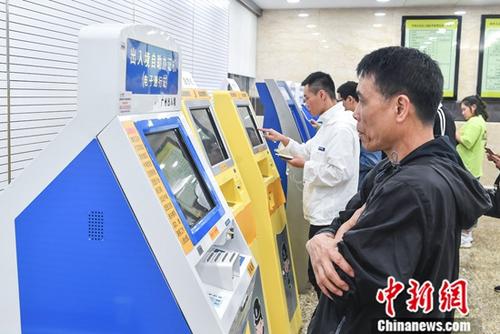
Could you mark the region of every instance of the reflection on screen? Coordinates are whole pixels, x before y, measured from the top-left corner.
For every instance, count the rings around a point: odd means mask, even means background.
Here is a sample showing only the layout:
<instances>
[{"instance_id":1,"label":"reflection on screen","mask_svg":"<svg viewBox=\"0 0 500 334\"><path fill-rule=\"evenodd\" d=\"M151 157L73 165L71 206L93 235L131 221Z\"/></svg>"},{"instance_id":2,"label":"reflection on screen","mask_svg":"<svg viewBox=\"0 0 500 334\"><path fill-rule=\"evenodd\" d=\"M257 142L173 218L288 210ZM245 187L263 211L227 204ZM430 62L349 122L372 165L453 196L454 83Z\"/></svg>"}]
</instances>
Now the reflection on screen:
<instances>
[{"instance_id":1,"label":"reflection on screen","mask_svg":"<svg viewBox=\"0 0 500 334\"><path fill-rule=\"evenodd\" d=\"M209 212L215 207L213 200L210 195L207 187L196 167L193 160L184 143L178 129L164 131L145 135L149 143L159 165L172 190L179 205L186 218L191 229Z\"/></svg>"},{"instance_id":2,"label":"reflection on screen","mask_svg":"<svg viewBox=\"0 0 500 334\"><path fill-rule=\"evenodd\" d=\"M285 100L286 101L291 100L290 95L289 96L288 92L285 87L280 85L279 88L280 91L282 95Z\"/></svg>"},{"instance_id":3,"label":"reflection on screen","mask_svg":"<svg viewBox=\"0 0 500 334\"><path fill-rule=\"evenodd\" d=\"M255 121L251 114L250 110L248 106L238 106L238 111L242 120L248 136L253 147L258 146L263 143L262 139L259 134L257 128Z\"/></svg>"},{"instance_id":4,"label":"reflection on screen","mask_svg":"<svg viewBox=\"0 0 500 334\"><path fill-rule=\"evenodd\" d=\"M211 165L213 166L229 158L228 154L224 146L219 132L215 124L215 122L211 113L208 108L202 108L200 109L190 109L197 131L209 160Z\"/></svg>"}]
</instances>

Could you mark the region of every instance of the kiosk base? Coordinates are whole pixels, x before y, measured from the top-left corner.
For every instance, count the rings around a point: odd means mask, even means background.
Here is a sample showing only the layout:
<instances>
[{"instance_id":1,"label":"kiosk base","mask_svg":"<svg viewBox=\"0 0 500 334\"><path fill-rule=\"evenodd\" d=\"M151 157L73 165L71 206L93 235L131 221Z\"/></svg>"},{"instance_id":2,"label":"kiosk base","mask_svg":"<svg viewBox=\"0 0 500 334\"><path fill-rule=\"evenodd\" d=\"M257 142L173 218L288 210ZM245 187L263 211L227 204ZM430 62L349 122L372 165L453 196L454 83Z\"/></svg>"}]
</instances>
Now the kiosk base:
<instances>
[{"instance_id":1,"label":"kiosk base","mask_svg":"<svg viewBox=\"0 0 500 334\"><path fill-rule=\"evenodd\" d=\"M71 332L104 333L187 333L191 332L164 277L133 213L98 142L94 139L15 220L22 328L23 333L56 333Z\"/></svg>"}]
</instances>

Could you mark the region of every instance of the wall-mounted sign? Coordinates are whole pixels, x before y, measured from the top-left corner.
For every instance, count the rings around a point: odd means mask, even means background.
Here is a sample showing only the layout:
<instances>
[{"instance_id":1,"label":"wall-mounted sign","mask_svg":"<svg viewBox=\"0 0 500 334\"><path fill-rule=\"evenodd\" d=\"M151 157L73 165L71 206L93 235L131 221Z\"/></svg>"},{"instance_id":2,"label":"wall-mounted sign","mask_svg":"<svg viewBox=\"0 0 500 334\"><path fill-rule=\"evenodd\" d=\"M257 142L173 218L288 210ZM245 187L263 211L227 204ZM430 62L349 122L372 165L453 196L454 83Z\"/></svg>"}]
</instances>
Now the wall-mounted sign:
<instances>
[{"instance_id":1,"label":"wall-mounted sign","mask_svg":"<svg viewBox=\"0 0 500 334\"><path fill-rule=\"evenodd\" d=\"M500 98L500 15L482 15L481 21L480 47L478 73L478 81L477 92L481 97L489 99L496 99Z\"/></svg>"},{"instance_id":2,"label":"wall-mounted sign","mask_svg":"<svg viewBox=\"0 0 500 334\"><path fill-rule=\"evenodd\" d=\"M177 95L179 87L179 60L178 53L173 51L161 48L139 41L132 39L127 39L127 46L126 84L126 90L135 94L160 94Z\"/></svg>"},{"instance_id":3,"label":"wall-mounted sign","mask_svg":"<svg viewBox=\"0 0 500 334\"><path fill-rule=\"evenodd\" d=\"M427 54L437 61L442 72L444 80L443 91L443 99L456 100L457 96L459 58L461 27L461 16L403 16L402 21L402 32L401 45L407 47L419 49Z\"/></svg>"}]
</instances>

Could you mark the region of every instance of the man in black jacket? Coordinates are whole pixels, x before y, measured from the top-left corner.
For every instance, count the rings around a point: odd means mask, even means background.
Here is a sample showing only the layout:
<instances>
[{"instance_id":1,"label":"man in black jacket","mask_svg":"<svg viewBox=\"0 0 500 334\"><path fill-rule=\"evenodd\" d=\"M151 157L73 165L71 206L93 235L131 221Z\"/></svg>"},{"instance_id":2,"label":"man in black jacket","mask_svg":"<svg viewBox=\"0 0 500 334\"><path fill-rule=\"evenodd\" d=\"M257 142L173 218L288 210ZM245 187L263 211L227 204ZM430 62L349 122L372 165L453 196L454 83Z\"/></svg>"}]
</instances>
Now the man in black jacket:
<instances>
[{"instance_id":1,"label":"man in black jacket","mask_svg":"<svg viewBox=\"0 0 500 334\"><path fill-rule=\"evenodd\" d=\"M388 156L369 173L359 192L328 228L321 231L306 244L318 284L323 292L309 328L309 333L371 333L377 319L392 319L387 313L385 304L377 301L377 293L386 288L390 277L404 285L404 290L393 300L396 318L453 318L453 310L439 311L439 289L445 280L453 283L458 277L460 230L471 227L475 220L490 207L490 201L481 185L464 168L455 150L441 137L434 139L433 126L436 111L442 96L443 78L439 67L430 57L415 49L396 47L378 49L364 57L357 67L359 104L354 114L362 143L369 150L383 150ZM420 309L413 313L405 302L410 298L406 292L411 279L422 285L428 280L434 289L431 311Z\"/></svg>"}]
</instances>

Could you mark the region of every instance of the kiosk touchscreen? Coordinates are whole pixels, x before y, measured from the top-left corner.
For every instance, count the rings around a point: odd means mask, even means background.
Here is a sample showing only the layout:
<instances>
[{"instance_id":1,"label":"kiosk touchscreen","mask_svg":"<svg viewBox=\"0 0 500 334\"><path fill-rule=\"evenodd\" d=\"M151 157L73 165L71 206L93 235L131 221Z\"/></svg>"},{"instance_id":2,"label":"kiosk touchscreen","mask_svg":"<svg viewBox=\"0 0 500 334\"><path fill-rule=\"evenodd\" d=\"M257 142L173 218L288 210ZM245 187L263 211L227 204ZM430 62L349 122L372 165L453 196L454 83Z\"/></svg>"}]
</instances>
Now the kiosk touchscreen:
<instances>
[{"instance_id":1,"label":"kiosk touchscreen","mask_svg":"<svg viewBox=\"0 0 500 334\"><path fill-rule=\"evenodd\" d=\"M309 224L304 218L302 200L303 178L303 169L294 167L288 164L286 160L279 156L278 143L266 141L272 151L272 154L281 178L281 182L287 198L286 211L290 233L290 241L294 256L294 261L298 282L298 291L303 292L310 286L307 273L308 263L308 257L304 246L308 240ZM307 121L296 105L285 82L272 80L267 80L256 84L264 110L264 119L263 124L264 128L272 128L299 143L306 142L311 137L306 126Z\"/></svg>"},{"instance_id":2,"label":"kiosk touchscreen","mask_svg":"<svg viewBox=\"0 0 500 334\"><path fill-rule=\"evenodd\" d=\"M272 286L271 290L265 290L271 329L272 333L298 333L301 326L301 316L297 296L296 280L292 258L292 251L289 246L287 223L284 207L285 199L276 167L265 141L256 126L255 116L246 93L234 91L230 92L222 91L213 93L214 109L228 145L250 195L255 216L257 220L257 237L259 241L260 265L262 269L263 282ZM274 269L280 267L279 272Z\"/></svg>"},{"instance_id":3,"label":"kiosk touchscreen","mask_svg":"<svg viewBox=\"0 0 500 334\"><path fill-rule=\"evenodd\" d=\"M182 111L194 135L198 140L208 162L211 166L216 180L242 232L245 239L257 260L260 264L262 255L258 250L259 244L263 244L256 235L256 228L257 222L252 210L252 206L247 189L243 181L238 167L234 162L212 108L210 98L206 90L194 89L185 89L182 93ZM271 282L261 282L260 272L256 271L256 285L251 299L252 311L249 315L249 328L251 333L268 332L268 316L266 312L267 307L265 296L269 293L265 291L273 288ZM278 271L279 267L273 269Z\"/></svg>"},{"instance_id":4,"label":"kiosk touchscreen","mask_svg":"<svg viewBox=\"0 0 500 334\"><path fill-rule=\"evenodd\" d=\"M5 192L0 199L2 247L0 258L5 278L1 287L0 312L0 333L242 333L246 329L249 312L253 312L250 300L258 267L210 170L187 128L186 120L180 113L180 54L174 41L163 30L143 25L100 24L83 28L79 36L78 115Z\"/></svg>"}]
</instances>

